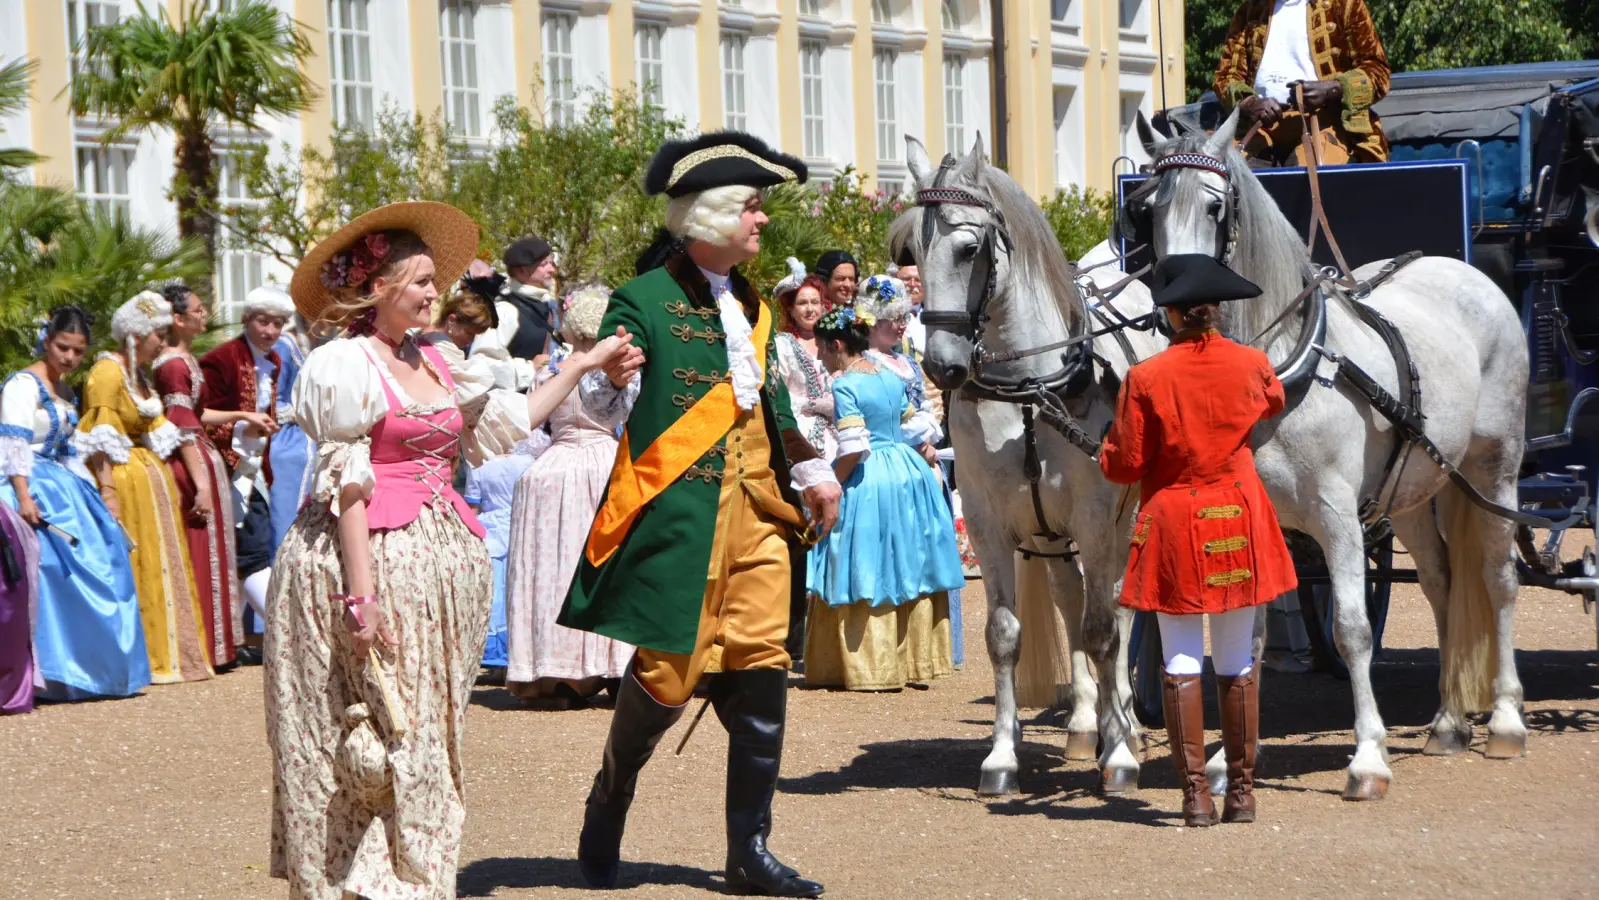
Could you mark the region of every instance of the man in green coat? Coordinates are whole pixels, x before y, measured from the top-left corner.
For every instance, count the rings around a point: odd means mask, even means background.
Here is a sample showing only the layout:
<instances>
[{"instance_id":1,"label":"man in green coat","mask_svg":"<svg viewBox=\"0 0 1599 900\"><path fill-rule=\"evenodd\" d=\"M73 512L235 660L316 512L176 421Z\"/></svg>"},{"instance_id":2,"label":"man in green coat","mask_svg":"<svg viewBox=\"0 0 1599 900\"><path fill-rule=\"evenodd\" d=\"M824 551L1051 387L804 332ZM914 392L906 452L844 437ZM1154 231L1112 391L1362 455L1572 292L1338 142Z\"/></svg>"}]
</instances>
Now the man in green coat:
<instances>
[{"instance_id":1,"label":"man in green coat","mask_svg":"<svg viewBox=\"0 0 1599 900\"><path fill-rule=\"evenodd\" d=\"M640 772L663 733L680 717L702 674L720 658L708 695L729 735L726 799L728 886L739 892L786 897L819 897L823 888L777 860L766 847L786 719L790 586L789 542L809 532L826 532L836 520L840 489L827 460L820 459L796 427L783 379L776 374L772 312L734 268L759 251L762 188L807 178L803 163L742 132L720 132L662 146L645 174L646 192L668 194L667 234L640 259L640 275L614 292L601 332L631 334L635 351L609 370L588 375L579 391L586 410L601 421L625 425L615 466L559 623L633 644L640 648L620 689L600 771L589 796L578 851L580 867L591 887L612 887L617 877L622 833Z\"/></svg>"}]
</instances>

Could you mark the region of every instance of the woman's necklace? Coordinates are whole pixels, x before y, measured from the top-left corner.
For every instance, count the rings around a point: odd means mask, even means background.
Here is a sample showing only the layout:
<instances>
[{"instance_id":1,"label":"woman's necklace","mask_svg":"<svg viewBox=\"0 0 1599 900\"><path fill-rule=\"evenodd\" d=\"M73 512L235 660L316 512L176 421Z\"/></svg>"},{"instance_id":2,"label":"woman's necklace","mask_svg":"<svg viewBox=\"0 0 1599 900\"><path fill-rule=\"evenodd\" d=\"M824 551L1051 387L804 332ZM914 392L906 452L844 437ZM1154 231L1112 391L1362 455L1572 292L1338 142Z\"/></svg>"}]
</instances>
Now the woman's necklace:
<instances>
[{"instance_id":1,"label":"woman's necklace","mask_svg":"<svg viewBox=\"0 0 1599 900\"><path fill-rule=\"evenodd\" d=\"M398 356L404 352L411 342L409 332L406 332L404 336L398 341L393 340L386 334L380 330L374 329L373 334L382 343L390 347L393 352Z\"/></svg>"},{"instance_id":2,"label":"woman's necklace","mask_svg":"<svg viewBox=\"0 0 1599 900\"><path fill-rule=\"evenodd\" d=\"M857 358L846 367L846 372L859 372L865 374L874 374L877 370L875 364L864 358Z\"/></svg>"}]
</instances>

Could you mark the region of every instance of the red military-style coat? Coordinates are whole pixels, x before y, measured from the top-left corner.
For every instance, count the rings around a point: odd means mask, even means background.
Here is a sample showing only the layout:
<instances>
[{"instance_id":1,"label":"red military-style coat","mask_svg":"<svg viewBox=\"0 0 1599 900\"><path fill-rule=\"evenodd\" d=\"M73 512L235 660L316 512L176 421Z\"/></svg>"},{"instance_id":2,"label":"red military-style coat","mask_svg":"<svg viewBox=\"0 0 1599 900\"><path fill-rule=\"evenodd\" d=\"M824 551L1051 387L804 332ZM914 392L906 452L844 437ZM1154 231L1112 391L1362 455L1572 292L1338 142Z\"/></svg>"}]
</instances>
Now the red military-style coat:
<instances>
[{"instance_id":1,"label":"red military-style coat","mask_svg":"<svg viewBox=\"0 0 1599 900\"><path fill-rule=\"evenodd\" d=\"M1100 460L1103 473L1114 483L1140 485L1140 501L1120 603L1133 609L1174 614L1218 613L1264 603L1297 586L1296 575L1275 512L1256 471L1248 439L1255 424L1284 410L1285 392L1265 354L1209 331L1178 339L1167 350L1131 369L1119 395L1117 416L1104 441Z\"/></svg>"},{"instance_id":2,"label":"red military-style coat","mask_svg":"<svg viewBox=\"0 0 1599 900\"><path fill-rule=\"evenodd\" d=\"M240 336L218 346L200 360L203 377L201 408L225 411L257 411L257 376L253 355L245 337ZM234 424L220 426L207 426L206 431L232 473L240 459L233 447ZM277 381L282 371L282 360L274 350L266 354L273 367L272 381L273 394L265 412L276 420ZM262 473L270 484L272 475L269 462L263 461Z\"/></svg>"}]
</instances>

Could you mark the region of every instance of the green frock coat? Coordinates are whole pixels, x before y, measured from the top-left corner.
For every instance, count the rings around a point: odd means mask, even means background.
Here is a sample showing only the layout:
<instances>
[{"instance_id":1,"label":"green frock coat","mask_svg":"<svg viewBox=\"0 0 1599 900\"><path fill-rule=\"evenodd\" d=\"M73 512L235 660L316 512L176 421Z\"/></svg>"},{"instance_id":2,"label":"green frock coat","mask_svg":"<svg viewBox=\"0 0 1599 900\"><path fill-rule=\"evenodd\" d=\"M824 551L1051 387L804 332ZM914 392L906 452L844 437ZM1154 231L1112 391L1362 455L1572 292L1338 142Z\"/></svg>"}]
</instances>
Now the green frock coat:
<instances>
[{"instance_id":1,"label":"green frock coat","mask_svg":"<svg viewBox=\"0 0 1599 900\"><path fill-rule=\"evenodd\" d=\"M717 446L644 507L614 554L597 568L584 557L579 564L558 623L659 652L686 654L693 652L708 574L722 481L724 436ZM625 283L612 296L599 333L607 335L624 326L645 355L639 395L625 426L634 460L728 373L726 337L709 283L686 253L677 253L662 266ZM790 465L819 457L796 427L786 387L776 368L776 340L769 341L761 406L773 452L772 465L785 500L800 505L790 486ZM729 285L753 325L763 301L735 269Z\"/></svg>"}]
</instances>

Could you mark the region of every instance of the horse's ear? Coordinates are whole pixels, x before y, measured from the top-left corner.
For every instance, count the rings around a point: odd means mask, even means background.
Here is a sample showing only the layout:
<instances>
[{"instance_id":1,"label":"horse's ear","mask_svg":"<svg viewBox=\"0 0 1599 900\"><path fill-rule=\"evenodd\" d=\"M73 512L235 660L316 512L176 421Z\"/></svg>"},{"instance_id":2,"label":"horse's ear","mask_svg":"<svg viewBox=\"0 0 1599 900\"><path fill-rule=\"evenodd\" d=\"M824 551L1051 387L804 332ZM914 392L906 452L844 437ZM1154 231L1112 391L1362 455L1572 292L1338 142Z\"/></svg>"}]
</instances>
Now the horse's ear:
<instances>
[{"instance_id":1,"label":"horse's ear","mask_svg":"<svg viewBox=\"0 0 1599 900\"><path fill-rule=\"evenodd\" d=\"M1148 157L1152 159L1156 157L1156 152L1159 140L1149 121L1140 109L1136 115L1135 124L1138 136Z\"/></svg>"},{"instance_id":2,"label":"horse's ear","mask_svg":"<svg viewBox=\"0 0 1599 900\"><path fill-rule=\"evenodd\" d=\"M1241 109L1235 106L1232 112L1224 122L1211 135L1205 146L1206 152L1216 158L1224 160L1236 136L1241 116Z\"/></svg>"},{"instance_id":3,"label":"horse's ear","mask_svg":"<svg viewBox=\"0 0 1599 900\"><path fill-rule=\"evenodd\" d=\"M976 136L970 152L960 160L952 173L952 180L969 184L976 184L982 173L986 163L985 147L980 131Z\"/></svg>"},{"instance_id":4,"label":"horse's ear","mask_svg":"<svg viewBox=\"0 0 1599 900\"><path fill-rule=\"evenodd\" d=\"M917 137L905 134L907 167L917 187L925 187L931 183L936 174L936 169L931 162L929 155L924 145Z\"/></svg>"}]
</instances>

